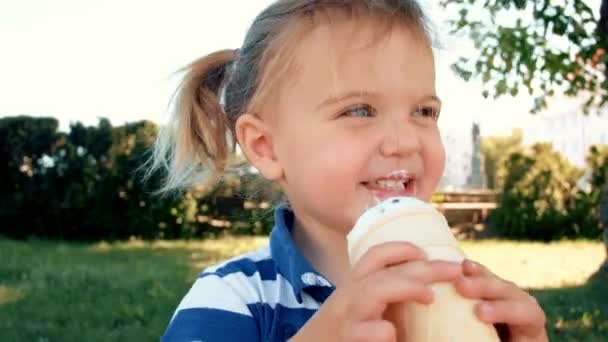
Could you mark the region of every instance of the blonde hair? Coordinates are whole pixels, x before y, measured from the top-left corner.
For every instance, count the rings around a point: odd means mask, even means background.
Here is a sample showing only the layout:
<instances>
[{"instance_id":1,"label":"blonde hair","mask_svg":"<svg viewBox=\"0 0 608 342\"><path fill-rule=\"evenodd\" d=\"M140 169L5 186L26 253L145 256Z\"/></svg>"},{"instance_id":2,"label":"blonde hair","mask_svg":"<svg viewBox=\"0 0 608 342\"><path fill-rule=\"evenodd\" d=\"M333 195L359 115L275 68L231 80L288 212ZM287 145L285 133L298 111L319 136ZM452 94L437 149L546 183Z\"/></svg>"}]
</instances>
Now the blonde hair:
<instances>
[{"instance_id":1,"label":"blonde hair","mask_svg":"<svg viewBox=\"0 0 608 342\"><path fill-rule=\"evenodd\" d=\"M413 0L278 0L257 16L249 29L242 47L236 50L225 50L212 53L195 61L184 69L185 75L177 93L174 112L168 124L161 129L153 150L153 154L146 164L146 178L158 171L166 171L166 178L159 194L187 188L193 185L212 185L231 166L236 145L235 124L239 116L246 112L254 113L261 108L272 92L294 68L294 51L300 38L314 27L315 19L321 14L325 20L337 14L360 17L378 18L377 22L388 30L394 24L404 24L423 33L424 38L430 40L427 22L418 3Z\"/></svg>"}]
</instances>

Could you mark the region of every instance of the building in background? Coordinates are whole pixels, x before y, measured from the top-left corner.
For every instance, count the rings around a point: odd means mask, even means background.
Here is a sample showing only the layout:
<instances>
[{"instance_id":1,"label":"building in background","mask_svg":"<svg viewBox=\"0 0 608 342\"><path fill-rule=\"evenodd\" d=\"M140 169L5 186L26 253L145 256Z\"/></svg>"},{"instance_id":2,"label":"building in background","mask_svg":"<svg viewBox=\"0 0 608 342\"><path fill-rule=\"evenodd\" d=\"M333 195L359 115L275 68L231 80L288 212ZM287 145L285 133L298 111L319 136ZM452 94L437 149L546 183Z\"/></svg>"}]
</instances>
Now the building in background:
<instances>
[{"instance_id":1,"label":"building in background","mask_svg":"<svg viewBox=\"0 0 608 342\"><path fill-rule=\"evenodd\" d=\"M470 171L466 183L466 189L486 189L486 176L484 172L483 156L481 150L480 127L478 123L474 123L472 128L471 135L471 143L472 149L470 165Z\"/></svg>"},{"instance_id":2,"label":"building in background","mask_svg":"<svg viewBox=\"0 0 608 342\"><path fill-rule=\"evenodd\" d=\"M446 154L445 170L439 186L439 191L453 191L464 190L466 187L467 179L471 172L472 167L471 163L472 157L473 147L469 130L450 129L442 131L442 138Z\"/></svg>"},{"instance_id":3,"label":"building in background","mask_svg":"<svg viewBox=\"0 0 608 342\"><path fill-rule=\"evenodd\" d=\"M586 158L592 145L608 145L608 109L604 108L601 112L591 111L587 116L583 112L583 102L579 99L566 97L554 99L549 102L549 106L545 111L535 114L531 114L521 123L522 143L526 147L541 142L548 142L552 144L554 149L576 166L582 168L586 166ZM484 134L483 125L479 126L477 131L471 132L470 128L462 125L454 125L442 128L442 137L446 152L446 161L445 170L439 186L439 191L455 191L483 189L485 185L479 182L480 175L484 175L483 170L479 166L483 165L479 158L479 152L475 145L475 137L471 137L477 132L481 137L488 136Z\"/></svg>"},{"instance_id":4,"label":"building in background","mask_svg":"<svg viewBox=\"0 0 608 342\"><path fill-rule=\"evenodd\" d=\"M588 115L584 115L582 109L583 104L580 99L560 98L550 102L547 110L531 116L526 126L522 128L522 142L525 147L538 142L551 142L554 148L576 166L585 167L585 159L592 145L608 145L608 110L604 109L601 113L592 110Z\"/></svg>"}]
</instances>

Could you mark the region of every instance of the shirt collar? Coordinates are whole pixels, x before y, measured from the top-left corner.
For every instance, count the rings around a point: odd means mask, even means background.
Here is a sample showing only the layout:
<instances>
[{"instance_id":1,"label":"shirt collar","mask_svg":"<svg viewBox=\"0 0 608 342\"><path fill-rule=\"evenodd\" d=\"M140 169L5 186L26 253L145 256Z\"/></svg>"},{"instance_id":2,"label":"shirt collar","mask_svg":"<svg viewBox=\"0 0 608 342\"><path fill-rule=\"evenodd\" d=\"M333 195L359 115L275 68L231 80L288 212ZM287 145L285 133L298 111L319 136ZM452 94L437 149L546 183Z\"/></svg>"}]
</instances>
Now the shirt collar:
<instances>
[{"instance_id":1,"label":"shirt collar","mask_svg":"<svg viewBox=\"0 0 608 342\"><path fill-rule=\"evenodd\" d=\"M274 217L275 221L274 226L270 236L270 248L272 257L276 264L281 275L286 278L293 287L294 293L299 302L302 302L301 293L305 290L322 289L323 297L328 296L335 287L311 266L293 240L291 234L295 217L292 211L287 206L280 206L275 209Z\"/></svg>"}]
</instances>

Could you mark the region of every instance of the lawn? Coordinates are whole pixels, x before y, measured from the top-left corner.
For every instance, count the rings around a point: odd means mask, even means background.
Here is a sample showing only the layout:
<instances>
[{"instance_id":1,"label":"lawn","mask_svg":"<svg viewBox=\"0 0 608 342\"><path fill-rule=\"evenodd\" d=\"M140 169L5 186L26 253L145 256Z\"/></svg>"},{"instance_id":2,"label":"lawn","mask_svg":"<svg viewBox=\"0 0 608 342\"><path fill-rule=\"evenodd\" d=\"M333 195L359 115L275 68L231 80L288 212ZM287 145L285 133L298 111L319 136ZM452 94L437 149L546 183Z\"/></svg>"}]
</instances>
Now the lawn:
<instances>
[{"instance_id":1,"label":"lawn","mask_svg":"<svg viewBox=\"0 0 608 342\"><path fill-rule=\"evenodd\" d=\"M198 273L204 266L262 245L267 241L263 238L224 238L219 240L162 242L151 243L138 241L114 243L76 244L33 240L24 242L0 239L0 341L89 341L157 340L165 328L175 307ZM604 341L608 333L608 276L594 274L603 260L604 252L601 243L583 241L546 244L493 241L464 242L463 246L470 257L483 263L501 275L531 290L545 309L549 318L548 326L552 341Z\"/></svg>"}]
</instances>

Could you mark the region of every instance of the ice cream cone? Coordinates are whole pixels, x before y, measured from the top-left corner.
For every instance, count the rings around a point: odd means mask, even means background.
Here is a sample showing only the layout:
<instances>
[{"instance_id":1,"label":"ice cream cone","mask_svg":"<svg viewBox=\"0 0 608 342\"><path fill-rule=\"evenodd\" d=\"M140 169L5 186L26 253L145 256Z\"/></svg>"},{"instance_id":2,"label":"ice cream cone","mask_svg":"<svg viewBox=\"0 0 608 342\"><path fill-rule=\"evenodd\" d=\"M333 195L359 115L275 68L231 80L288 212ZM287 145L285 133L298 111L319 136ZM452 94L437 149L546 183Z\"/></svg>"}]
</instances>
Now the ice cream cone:
<instances>
[{"instance_id":1,"label":"ice cream cone","mask_svg":"<svg viewBox=\"0 0 608 342\"><path fill-rule=\"evenodd\" d=\"M408 241L422 248L427 253L429 260L442 260L460 262L466 257L451 232L444 216L428 204L415 198L403 197L396 197L384 201L363 213L347 237L351 264L354 265L371 246L391 241ZM397 303L388 307L385 317L393 322L397 329L399 342L438 342L457 341L480 342L500 342L498 335L493 325L479 321L473 310L476 301L459 295L451 283L437 283L432 286L434 301L429 305L413 303Z\"/></svg>"}]
</instances>

